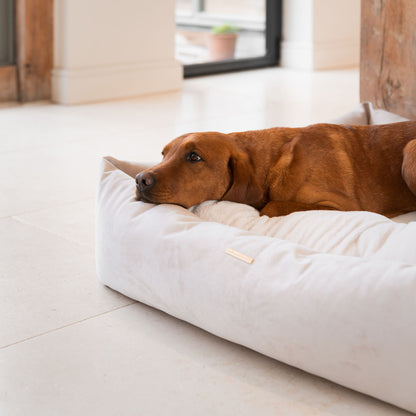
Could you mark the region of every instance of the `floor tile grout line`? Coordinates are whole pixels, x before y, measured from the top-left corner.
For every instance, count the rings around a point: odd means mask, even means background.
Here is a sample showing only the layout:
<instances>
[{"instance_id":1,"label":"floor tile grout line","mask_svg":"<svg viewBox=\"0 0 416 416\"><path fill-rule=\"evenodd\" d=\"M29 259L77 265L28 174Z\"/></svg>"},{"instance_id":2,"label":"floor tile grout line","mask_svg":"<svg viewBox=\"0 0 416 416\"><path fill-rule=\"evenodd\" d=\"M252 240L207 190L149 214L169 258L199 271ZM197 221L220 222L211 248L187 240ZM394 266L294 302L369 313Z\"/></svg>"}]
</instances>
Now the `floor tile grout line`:
<instances>
[{"instance_id":1,"label":"floor tile grout line","mask_svg":"<svg viewBox=\"0 0 416 416\"><path fill-rule=\"evenodd\" d=\"M72 244L76 244L78 246L82 248L85 248L94 251L95 249L96 248L90 246L87 244L80 243L80 242L69 238L56 232L49 230L41 226L32 223L24 219L17 216L11 216L9 218L19 223L47 233L53 236L58 237Z\"/></svg>"},{"instance_id":2,"label":"floor tile grout line","mask_svg":"<svg viewBox=\"0 0 416 416\"><path fill-rule=\"evenodd\" d=\"M78 321L72 322L62 326L48 330L43 332L21 340L5 345L0 347L0 350L2 350L16 345L36 338L52 333L71 326L99 317L113 312L127 307L137 303L137 301L132 301L132 302L101 313L87 317Z\"/></svg>"},{"instance_id":3,"label":"floor tile grout line","mask_svg":"<svg viewBox=\"0 0 416 416\"><path fill-rule=\"evenodd\" d=\"M0 220L10 218L17 217L21 216L35 213L54 208L58 208L79 203L84 202L91 200L96 200L96 195L92 196L85 197L81 199L73 201L65 201L43 207L33 209L26 211L19 212L15 214L3 215L5 216L0 216ZM97 178L97 182L98 184L98 180Z\"/></svg>"}]
</instances>

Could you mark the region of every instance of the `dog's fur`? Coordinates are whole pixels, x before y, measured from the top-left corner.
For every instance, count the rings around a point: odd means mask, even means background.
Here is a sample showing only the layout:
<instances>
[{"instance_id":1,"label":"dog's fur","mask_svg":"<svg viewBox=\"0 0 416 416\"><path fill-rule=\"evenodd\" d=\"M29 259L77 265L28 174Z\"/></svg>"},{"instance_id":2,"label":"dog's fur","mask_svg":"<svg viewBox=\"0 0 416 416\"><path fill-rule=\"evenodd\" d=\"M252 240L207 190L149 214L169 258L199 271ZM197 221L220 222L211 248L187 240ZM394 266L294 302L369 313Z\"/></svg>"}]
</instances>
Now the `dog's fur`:
<instances>
[{"instance_id":1,"label":"dog's fur","mask_svg":"<svg viewBox=\"0 0 416 416\"><path fill-rule=\"evenodd\" d=\"M137 175L137 199L154 203L171 203L189 207L207 200L228 200L251 205L270 217L284 215L295 211L316 209L355 210L366 210L382 214L390 217L416 209L416 121L374 126L360 126L317 124L302 128L281 128L225 134L215 132L193 133L180 136L167 145L162 152L164 157L161 163Z\"/></svg>"}]
</instances>

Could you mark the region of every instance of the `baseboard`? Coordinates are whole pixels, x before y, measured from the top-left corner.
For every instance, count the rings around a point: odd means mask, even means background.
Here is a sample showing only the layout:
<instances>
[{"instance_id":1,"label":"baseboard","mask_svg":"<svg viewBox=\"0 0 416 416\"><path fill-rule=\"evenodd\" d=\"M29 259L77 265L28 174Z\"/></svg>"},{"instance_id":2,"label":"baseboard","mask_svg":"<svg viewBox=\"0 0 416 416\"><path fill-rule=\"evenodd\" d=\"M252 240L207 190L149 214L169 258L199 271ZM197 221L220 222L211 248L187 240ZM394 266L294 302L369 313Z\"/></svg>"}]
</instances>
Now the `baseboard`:
<instances>
[{"instance_id":1,"label":"baseboard","mask_svg":"<svg viewBox=\"0 0 416 416\"><path fill-rule=\"evenodd\" d=\"M75 104L131 97L152 93L177 90L181 88L183 77L183 67L174 59L166 61L155 61L133 64L83 68L70 68L66 69L56 68L52 69L52 101L62 104Z\"/></svg>"},{"instance_id":2,"label":"baseboard","mask_svg":"<svg viewBox=\"0 0 416 416\"><path fill-rule=\"evenodd\" d=\"M295 69L314 70L334 69L359 66L359 45L355 40L346 41L341 41L321 43L303 42L283 41L281 45L281 66Z\"/></svg>"}]
</instances>

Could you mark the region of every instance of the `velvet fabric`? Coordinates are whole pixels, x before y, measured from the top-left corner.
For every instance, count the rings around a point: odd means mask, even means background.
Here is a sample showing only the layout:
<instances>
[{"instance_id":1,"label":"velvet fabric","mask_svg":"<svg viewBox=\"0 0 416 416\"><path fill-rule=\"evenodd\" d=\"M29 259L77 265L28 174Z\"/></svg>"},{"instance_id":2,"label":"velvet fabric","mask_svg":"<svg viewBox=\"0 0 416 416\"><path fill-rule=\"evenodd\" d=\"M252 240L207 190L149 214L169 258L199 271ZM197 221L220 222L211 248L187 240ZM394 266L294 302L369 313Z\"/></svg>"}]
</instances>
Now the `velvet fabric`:
<instances>
[{"instance_id":1,"label":"velvet fabric","mask_svg":"<svg viewBox=\"0 0 416 416\"><path fill-rule=\"evenodd\" d=\"M153 205L135 200L133 175L147 166L107 157L103 159L99 179L96 226L96 256L98 277L102 283L130 297L204 329L216 335L340 384L381 399L416 413L416 247L416 213L407 214L393 221L377 214L362 212L310 211L275 218L261 217L254 208L237 203L209 201L188 210L176 205ZM393 115L375 110L368 103L362 105L336 122L362 124L401 121ZM228 247L255 260L251 265L226 253Z\"/></svg>"}]
</instances>

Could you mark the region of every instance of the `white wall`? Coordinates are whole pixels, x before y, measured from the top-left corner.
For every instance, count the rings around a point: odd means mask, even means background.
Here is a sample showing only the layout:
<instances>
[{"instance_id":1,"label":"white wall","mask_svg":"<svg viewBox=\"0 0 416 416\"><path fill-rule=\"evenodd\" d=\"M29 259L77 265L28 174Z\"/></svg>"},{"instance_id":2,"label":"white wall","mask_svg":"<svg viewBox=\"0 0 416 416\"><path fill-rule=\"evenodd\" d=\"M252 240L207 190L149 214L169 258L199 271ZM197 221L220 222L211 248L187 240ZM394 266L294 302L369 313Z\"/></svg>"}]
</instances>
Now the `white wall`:
<instances>
[{"instance_id":1,"label":"white wall","mask_svg":"<svg viewBox=\"0 0 416 416\"><path fill-rule=\"evenodd\" d=\"M313 70L322 69L332 69L359 65L360 35L360 0L283 0L283 41L281 47L281 65L284 67Z\"/></svg>"},{"instance_id":2,"label":"white wall","mask_svg":"<svg viewBox=\"0 0 416 416\"><path fill-rule=\"evenodd\" d=\"M182 67L174 58L174 0L55 0L55 27L54 68L52 72L52 99L59 103L69 104L128 97L149 93L180 89L182 81Z\"/></svg>"}]
</instances>

